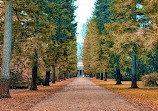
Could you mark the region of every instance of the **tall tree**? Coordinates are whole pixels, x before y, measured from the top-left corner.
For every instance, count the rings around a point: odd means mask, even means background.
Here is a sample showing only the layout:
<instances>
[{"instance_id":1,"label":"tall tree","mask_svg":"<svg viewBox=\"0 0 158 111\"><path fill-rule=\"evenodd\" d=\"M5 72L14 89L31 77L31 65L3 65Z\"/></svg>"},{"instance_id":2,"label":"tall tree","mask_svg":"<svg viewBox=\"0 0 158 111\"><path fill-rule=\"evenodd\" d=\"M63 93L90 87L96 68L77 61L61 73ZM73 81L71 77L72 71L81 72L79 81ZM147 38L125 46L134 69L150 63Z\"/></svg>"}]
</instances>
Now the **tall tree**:
<instances>
[{"instance_id":1,"label":"tall tree","mask_svg":"<svg viewBox=\"0 0 158 111\"><path fill-rule=\"evenodd\" d=\"M99 30L100 33L102 33L106 34L106 31L104 27L104 23L107 23L111 21L111 15L112 15L110 11L110 0L97 0L96 4L95 5L94 17L95 17L97 22L97 26Z\"/></svg>"},{"instance_id":2,"label":"tall tree","mask_svg":"<svg viewBox=\"0 0 158 111\"><path fill-rule=\"evenodd\" d=\"M101 62L99 56L100 58L100 39L101 37L99 35L99 31L97 25L96 19L93 18L93 20L92 18L88 24L88 27L87 34L85 38L85 42L83 48L83 58L84 72L87 74L92 74L101 73L102 71L102 64L100 64Z\"/></svg>"},{"instance_id":3,"label":"tall tree","mask_svg":"<svg viewBox=\"0 0 158 111\"><path fill-rule=\"evenodd\" d=\"M12 36L12 18L13 14L12 9L12 4L14 4L10 1L5 1L5 21L4 40L3 53L2 68L2 75L0 85L1 85L0 90L1 88L0 95L2 98L6 98L10 97L9 91L9 87L10 71L10 60L11 56Z\"/></svg>"},{"instance_id":4,"label":"tall tree","mask_svg":"<svg viewBox=\"0 0 158 111\"><path fill-rule=\"evenodd\" d=\"M38 65L37 67L38 63L38 57L36 49L34 52L33 64L32 71L32 77L30 90L38 90L37 85L37 73Z\"/></svg>"},{"instance_id":5,"label":"tall tree","mask_svg":"<svg viewBox=\"0 0 158 111\"><path fill-rule=\"evenodd\" d=\"M112 8L114 15L117 19L117 20L110 25L109 26L108 28L113 30L113 32L111 33L115 39L115 43L114 47L116 48L115 50L120 53L120 52L123 53L130 54L131 58L132 79L131 88L137 88L136 76L137 72L136 67L136 57L138 57L140 53L141 55L145 53L148 47L144 44L148 41L152 41L157 39L158 38L154 39L148 36L146 36L145 31L147 28L149 24L149 20L146 19L146 17L144 17L144 13L147 11L137 6L144 2L143 1L135 0L125 1L127 2L120 0L112 0L114 3L112 7ZM142 24L146 25L143 27L141 27ZM141 17L141 19L137 19L137 17ZM150 45L154 43L153 41Z\"/></svg>"},{"instance_id":6,"label":"tall tree","mask_svg":"<svg viewBox=\"0 0 158 111\"><path fill-rule=\"evenodd\" d=\"M19 62L24 63L26 59L29 63L24 65L30 69L32 69L32 82L33 80L31 87L32 90L37 90L37 84L38 80L37 77L39 78L43 71L47 71L46 75L49 75L48 72L49 71L53 69L55 74L55 70L59 66L61 67L65 62L64 57L65 58L67 58L68 62L66 60L67 64L63 67L67 70L67 74L74 74L77 66L76 47L76 25L77 25L74 21L75 16L74 15L74 11L76 8L73 3L75 1L69 0L57 0L59 1L53 0L54 1L50 0L45 1L39 0L13 0L13 9L14 13L13 26L13 30L12 59L12 63L15 64L19 64ZM0 18L0 27L0 31L3 27L3 19ZM62 55L64 50L67 52L65 56ZM46 82L49 83L48 78L46 78ZM3 36L3 33L0 33L0 36ZM62 68L60 68L60 72L62 73ZM4 43L1 41L0 46ZM25 70L25 67L22 69L20 70ZM55 79L55 75L53 76ZM64 47L66 47L66 51L65 48ZM42 67L40 68L37 67Z\"/></svg>"}]
</instances>

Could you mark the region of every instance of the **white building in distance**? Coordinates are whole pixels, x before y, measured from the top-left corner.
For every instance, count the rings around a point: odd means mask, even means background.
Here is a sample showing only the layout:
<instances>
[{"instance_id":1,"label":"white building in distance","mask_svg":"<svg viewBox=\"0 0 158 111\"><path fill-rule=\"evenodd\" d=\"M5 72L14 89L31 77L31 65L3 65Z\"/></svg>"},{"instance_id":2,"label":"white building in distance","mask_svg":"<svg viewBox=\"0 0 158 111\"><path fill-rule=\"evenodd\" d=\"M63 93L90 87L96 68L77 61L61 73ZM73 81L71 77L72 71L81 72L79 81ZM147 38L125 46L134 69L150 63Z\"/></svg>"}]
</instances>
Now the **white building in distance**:
<instances>
[{"instance_id":1,"label":"white building in distance","mask_svg":"<svg viewBox=\"0 0 158 111\"><path fill-rule=\"evenodd\" d=\"M83 77L84 76L84 72L82 71L84 71L83 67L83 63L81 62L79 62L77 66L77 70L78 72L77 76L79 77Z\"/></svg>"}]
</instances>

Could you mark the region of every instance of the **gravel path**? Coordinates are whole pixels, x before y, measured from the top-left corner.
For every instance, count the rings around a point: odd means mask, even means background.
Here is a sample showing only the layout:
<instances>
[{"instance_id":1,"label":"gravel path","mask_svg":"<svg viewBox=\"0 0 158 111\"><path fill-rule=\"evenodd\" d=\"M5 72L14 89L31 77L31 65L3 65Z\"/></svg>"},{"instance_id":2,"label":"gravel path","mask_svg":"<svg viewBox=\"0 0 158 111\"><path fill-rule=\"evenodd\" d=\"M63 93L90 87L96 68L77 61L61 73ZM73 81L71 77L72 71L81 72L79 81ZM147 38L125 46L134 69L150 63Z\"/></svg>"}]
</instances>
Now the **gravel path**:
<instances>
[{"instance_id":1,"label":"gravel path","mask_svg":"<svg viewBox=\"0 0 158 111\"><path fill-rule=\"evenodd\" d=\"M39 103L30 110L31 111L139 111L138 109L133 106L129 103L123 98L95 84L89 80L85 78L79 77L81 78L76 78L73 82L69 83L64 89L56 93L51 95L50 97Z\"/></svg>"}]
</instances>

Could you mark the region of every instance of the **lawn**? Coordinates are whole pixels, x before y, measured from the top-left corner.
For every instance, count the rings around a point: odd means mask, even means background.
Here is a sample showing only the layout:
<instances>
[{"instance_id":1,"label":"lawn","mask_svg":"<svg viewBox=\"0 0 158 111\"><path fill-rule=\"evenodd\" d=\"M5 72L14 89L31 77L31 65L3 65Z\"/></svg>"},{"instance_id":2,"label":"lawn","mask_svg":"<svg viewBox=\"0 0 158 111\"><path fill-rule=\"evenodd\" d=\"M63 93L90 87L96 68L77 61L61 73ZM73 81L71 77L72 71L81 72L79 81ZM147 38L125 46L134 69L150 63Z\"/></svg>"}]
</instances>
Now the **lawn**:
<instances>
[{"instance_id":1,"label":"lawn","mask_svg":"<svg viewBox=\"0 0 158 111\"><path fill-rule=\"evenodd\" d=\"M136 89L132 89L130 88L131 82L129 81L122 81L123 85L115 85L116 81L109 79L107 80L109 81L97 80L99 79L90 78L91 81L103 87L104 87L109 90L126 98L130 103L134 103L136 105L141 107L142 106L147 110L153 110L158 111L158 87L144 87L142 82L140 81L138 81L138 87L140 87Z\"/></svg>"}]
</instances>

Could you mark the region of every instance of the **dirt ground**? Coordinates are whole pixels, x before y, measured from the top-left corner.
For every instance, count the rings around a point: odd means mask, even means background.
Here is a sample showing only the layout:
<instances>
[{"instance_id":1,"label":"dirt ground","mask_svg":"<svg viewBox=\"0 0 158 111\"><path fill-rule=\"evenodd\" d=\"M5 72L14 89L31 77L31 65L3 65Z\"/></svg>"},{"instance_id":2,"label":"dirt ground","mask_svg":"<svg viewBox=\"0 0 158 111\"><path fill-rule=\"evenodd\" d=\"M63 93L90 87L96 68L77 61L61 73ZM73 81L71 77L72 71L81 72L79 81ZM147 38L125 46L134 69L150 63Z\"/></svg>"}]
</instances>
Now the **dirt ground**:
<instances>
[{"instance_id":1,"label":"dirt ground","mask_svg":"<svg viewBox=\"0 0 158 111\"><path fill-rule=\"evenodd\" d=\"M125 98L126 98L127 101L142 109L144 111L158 111L158 87L144 87L143 83L140 81L137 82L139 88L133 89L130 88L131 84L131 81L122 81L123 84L121 85L115 85L116 83L116 81L112 79L108 79L108 81L105 81L93 78L87 78L96 84L98 84L98 85L107 89L110 91L111 91Z\"/></svg>"},{"instance_id":2,"label":"dirt ground","mask_svg":"<svg viewBox=\"0 0 158 111\"><path fill-rule=\"evenodd\" d=\"M97 85L86 78L79 77L74 80L60 91L53 94L33 107L30 111L137 111L141 110L139 108L134 106L128 102L127 103L126 99L104 88Z\"/></svg>"},{"instance_id":3,"label":"dirt ground","mask_svg":"<svg viewBox=\"0 0 158 111\"><path fill-rule=\"evenodd\" d=\"M29 91L29 89L22 89L10 90L10 94L12 98L10 98L0 99L0 111L26 111L28 110L43 100L56 92L60 90L66 85L75 79L73 77L72 79L68 79L64 81L58 82L57 82L54 84L50 83L50 86L45 86L39 85L38 88L40 90L36 91Z\"/></svg>"}]
</instances>

